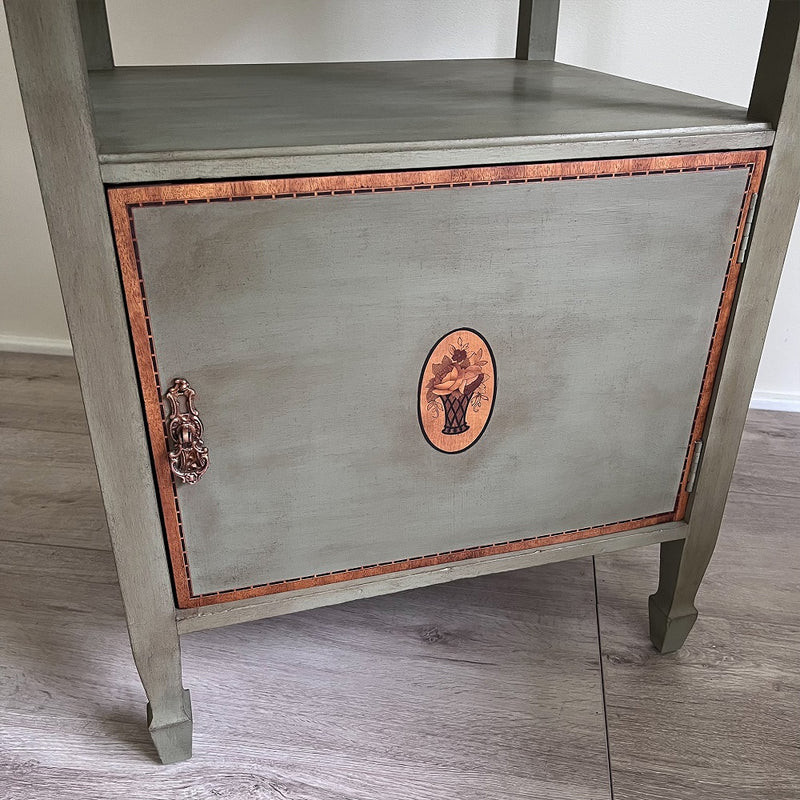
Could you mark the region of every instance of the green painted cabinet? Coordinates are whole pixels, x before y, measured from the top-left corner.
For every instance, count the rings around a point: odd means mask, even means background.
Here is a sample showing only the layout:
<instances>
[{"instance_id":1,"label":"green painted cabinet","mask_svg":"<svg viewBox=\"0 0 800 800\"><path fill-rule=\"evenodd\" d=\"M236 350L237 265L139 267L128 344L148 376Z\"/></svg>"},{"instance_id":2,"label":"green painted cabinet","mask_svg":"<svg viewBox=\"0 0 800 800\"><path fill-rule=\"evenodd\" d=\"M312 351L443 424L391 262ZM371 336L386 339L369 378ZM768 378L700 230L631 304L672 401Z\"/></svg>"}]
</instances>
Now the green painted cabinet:
<instances>
[{"instance_id":1,"label":"green painted cabinet","mask_svg":"<svg viewBox=\"0 0 800 800\"><path fill-rule=\"evenodd\" d=\"M80 379L134 657L148 700L148 727L162 762L191 756L192 708L182 680L180 638L184 633L462 578L643 545L661 546L659 586L649 601L651 639L662 653L680 648L697 617L695 597L715 546L756 370L800 194L800 1L771 0L749 109L554 62L559 0L520 0L516 58L353 64L116 67L103 0L6 0L3 4Z\"/></svg>"},{"instance_id":2,"label":"green painted cabinet","mask_svg":"<svg viewBox=\"0 0 800 800\"><path fill-rule=\"evenodd\" d=\"M257 182L134 186L109 190L145 398L178 599L186 607L288 591L657 525L683 519L691 467L716 370L715 343L721 342L738 272L739 244L763 165L762 150L697 156L362 175ZM209 469L195 483L170 456L181 448L170 432L167 393L175 380L186 381L194 393Z\"/></svg>"}]
</instances>

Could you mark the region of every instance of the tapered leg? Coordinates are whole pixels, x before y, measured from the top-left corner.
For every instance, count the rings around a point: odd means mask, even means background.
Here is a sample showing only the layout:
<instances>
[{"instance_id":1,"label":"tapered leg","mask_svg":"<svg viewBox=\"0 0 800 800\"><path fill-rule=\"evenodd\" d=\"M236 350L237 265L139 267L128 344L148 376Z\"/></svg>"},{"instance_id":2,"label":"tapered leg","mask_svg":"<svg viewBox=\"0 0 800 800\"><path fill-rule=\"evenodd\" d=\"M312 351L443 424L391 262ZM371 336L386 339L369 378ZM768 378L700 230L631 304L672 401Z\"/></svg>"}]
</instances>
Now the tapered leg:
<instances>
[{"instance_id":1,"label":"tapered leg","mask_svg":"<svg viewBox=\"0 0 800 800\"><path fill-rule=\"evenodd\" d=\"M147 725L160 759L165 764L186 760L192 756L192 714L189 691L182 686L180 643L174 622L160 629L152 628L148 631L130 631L134 659L148 699L147 710Z\"/></svg>"},{"instance_id":2,"label":"tapered leg","mask_svg":"<svg viewBox=\"0 0 800 800\"><path fill-rule=\"evenodd\" d=\"M150 702L149 727L162 761L171 762L191 756L191 713L181 677L180 652L171 582L140 399L105 192L97 156L79 16L76 3L47 0L3 0L12 49L79 376L135 662ZM82 4L87 35L102 28L101 0L86 0ZM102 29L94 42L99 52L105 48Z\"/></svg>"},{"instance_id":3,"label":"tapered leg","mask_svg":"<svg viewBox=\"0 0 800 800\"><path fill-rule=\"evenodd\" d=\"M172 722L159 721L154 715L151 703L147 703L147 721L150 734L162 763L168 764L190 759L192 754L192 718L190 694L188 690L182 689L182 712L179 720Z\"/></svg>"},{"instance_id":4,"label":"tapered leg","mask_svg":"<svg viewBox=\"0 0 800 800\"><path fill-rule=\"evenodd\" d=\"M688 585L680 579L682 557L686 548L684 540L661 543L659 585L656 593L649 597L650 638L656 649L663 653L674 652L682 646L697 619L698 612L694 605L694 599L700 583Z\"/></svg>"},{"instance_id":5,"label":"tapered leg","mask_svg":"<svg viewBox=\"0 0 800 800\"><path fill-rule=\"evenodd\" d=\"M758 205L732 323L726 339L722 371L715 390L710 419L705 429L702 461L687 516L690 527L687 541L662 544L659 589L650 599L650 622L652 643L662 652L671 652L681 647L697 616L694 599L713 552L734 467L737 450L773 304L798 205L800 178L800 159L796 158L800 145L800 3L770 0L748 118L768 121L777 128ZM712 466L704 470L703 462Z\"/></svg>"},{"instance_id":6,"label":"tapered leg","mask_svg":"<svg viewBox=\"0 0 800 800\"><path fill-rule=\"evenodd\" d=\"M695 599L713 553L718 536L719 528L717 523L712 530L705 530L702 534L690 528L688 539L661 543L659 579L658 589L649 599L650 636L653 644L662 654L677 651L684 643L698 616Z\"/></svg>"}]
</instances>

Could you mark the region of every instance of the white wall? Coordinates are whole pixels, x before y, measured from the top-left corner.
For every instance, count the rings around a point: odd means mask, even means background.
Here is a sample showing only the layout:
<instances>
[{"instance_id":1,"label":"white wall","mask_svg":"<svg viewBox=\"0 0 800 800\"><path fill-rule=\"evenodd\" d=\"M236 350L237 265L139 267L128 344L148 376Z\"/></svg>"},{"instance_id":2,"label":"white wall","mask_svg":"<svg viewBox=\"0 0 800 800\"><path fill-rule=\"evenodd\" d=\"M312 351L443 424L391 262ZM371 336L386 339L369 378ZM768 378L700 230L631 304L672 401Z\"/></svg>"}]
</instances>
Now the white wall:
<instances>
[{"instance_id":1,"label":"white wall","mask_svg":"<svg viewBox=\"0 0 800 800\"><path fill-rule=\"evenodd\" d=\"M17 349L25 346L58 352L69 352L68 334L40 196L9 44L5 15L0 13L0 345Z\"/></svg>"},{"instance_id":2,"label":"white wall","mask_svg":"<svg viewBox=\"0 0 800 800\"><path fill-rule=\"evenodd\" d=\"M517 0L175 0L107 0L117 64L204 63L478 57L507 57L513 55ZM674 0L660 4L641 0L563 0L557 59L746 106L768 0ZM0 24L0 324L0 346L32 344L57 349L67 336L9 49L4 19ZM756 386L755 405L800 408L800 234L793 239Z\"/></svg>"}]
</instances>

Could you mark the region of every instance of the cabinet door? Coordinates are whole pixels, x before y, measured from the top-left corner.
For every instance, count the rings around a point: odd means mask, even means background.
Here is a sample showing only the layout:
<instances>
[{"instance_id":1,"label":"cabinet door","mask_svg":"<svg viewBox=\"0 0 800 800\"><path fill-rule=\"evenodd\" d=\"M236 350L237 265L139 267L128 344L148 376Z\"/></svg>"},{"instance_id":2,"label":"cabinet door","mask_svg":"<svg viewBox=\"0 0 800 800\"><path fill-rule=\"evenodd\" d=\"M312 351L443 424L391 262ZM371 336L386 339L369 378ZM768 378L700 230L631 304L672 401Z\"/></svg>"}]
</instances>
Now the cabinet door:
<instances>
[{"instance_id":1,"label":"cabinet door","mask_svg":"<svg viewBox=\"0 0 800 800\"><path fill-rule=\"evenodd\" d=\"M660 158L117 188L108 190L178 600L193 606L472 558L672 521L684 517L691 460L701 432L736 285L740 239L763 165L763 152L732 152ZM184 482L171 471L170 450L178 451L166 395L178 378L192 388L209 467L197 482ZM188 412L185 393L172 391L179 411ZM187 439L201 432L190 424L182 428Z\"/></svg>"}]
</instances>

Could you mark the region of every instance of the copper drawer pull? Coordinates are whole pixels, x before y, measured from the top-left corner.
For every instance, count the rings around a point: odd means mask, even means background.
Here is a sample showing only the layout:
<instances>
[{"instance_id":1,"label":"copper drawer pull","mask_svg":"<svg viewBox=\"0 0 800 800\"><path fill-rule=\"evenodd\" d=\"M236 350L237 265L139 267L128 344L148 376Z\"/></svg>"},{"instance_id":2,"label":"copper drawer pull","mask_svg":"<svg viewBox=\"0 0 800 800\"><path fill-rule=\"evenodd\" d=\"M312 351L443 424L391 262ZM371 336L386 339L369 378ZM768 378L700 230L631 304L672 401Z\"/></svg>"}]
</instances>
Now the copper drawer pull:
<instances>
[{"instance_id":1,"label":"copper drawer pull","mask_svg":"<svg viewBox=\"0 0 800 800\"><path fill-rule=\"evenodd\" d=\"M167 422L167 429L170 446L169 456L171 472L184 483L195 484L203 476L209 466L208 449L202 440L203 426L194 405L195 392L185 379L176 378L165 395L170 405L170 411Z\"/></svg>"}]
</instances>

